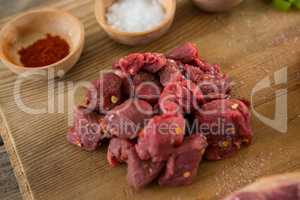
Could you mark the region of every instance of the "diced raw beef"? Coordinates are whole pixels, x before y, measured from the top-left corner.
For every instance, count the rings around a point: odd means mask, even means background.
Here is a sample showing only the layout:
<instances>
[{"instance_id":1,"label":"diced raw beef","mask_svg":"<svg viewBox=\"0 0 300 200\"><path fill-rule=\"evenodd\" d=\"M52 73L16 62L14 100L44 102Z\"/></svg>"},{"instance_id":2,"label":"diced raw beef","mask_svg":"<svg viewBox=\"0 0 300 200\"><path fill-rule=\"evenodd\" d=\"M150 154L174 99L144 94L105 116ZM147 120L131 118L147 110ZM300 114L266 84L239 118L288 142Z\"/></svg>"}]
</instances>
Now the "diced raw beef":
<instances>
[{"instance_id":1,"label":"diced raw beef","mask_svg":"<svg viewBox=\"0 0 300 200\"><path fill-rule=\"evenodd\" d=\"M222 74L221 71L220 66L217 64L211 64L204 60L202 60L199 58L195 60L194 63L190 64L190 65L200 68L205 74L214 75L218 75Z\"/></svg>"},{"instance_id":2,"label":"diced raw beef","mask_svg":"<svg viewBox=\"0 0 300 200\"><path fill-rule=\"evenodd\" d=\"M154 116L145 127L139 135L138 142L136 146L136 150L139 156L143 160L147 160L152 159L152 161L157 162L163 161L167 160L171 153L173 152L174 148L182 143L185 133L185 120L182 115L173 115L175 116L169 115L164 114L162 115Z\"/></svg>"},{"instance_id":3,"label":"diced raw beef","mask_svg":"<svg viewBox=\"0 0 300 200\"><path fill-rule=\"evenodd\" d=\"M129 185L130 185L136 189L140 189L144 187L153 181L159 174L162 170L164 168L165 164L164 162L153 162L150 160L146 161L142 161L138 156L134 149L130 149L127 162L128 166L127 178Z\"/></svg>"},{"instance_id":4,"label":"diced raw beef","mask_svg":"<svg viewBox=\"0 0 300 200\"><path fill-rule=\"evenodd\" d=\"M153 109L151 105L147 102L143 100L135 99L130 99L119 105L109 112L107 114L101 124L101 126L105 132L117 137L124 138L132 139L137 137L138 132L142 129L145 123L151 118L153 113Z\"/></svg>"},{"instance_id":5,"label":"diced raw beef","mask_svg":"<svg viewBox=\"0 0 300 200\"><path fill-rule=\"evenodd\" d=\"M168 160L166 170L164 174L160 177L159 182L160 185L171 186L179 186L191 184L194 178L197 174L199 164L201 161L204 153L207 146L207 142L205 136L198 134L197 135L193 135L186 138L183 144L175 150Z\"/></svg>"},{"instance_id":6,"label":"diced raw beef","mask_svg":"<svg viewBox=\"0 0 300 200\"><path fill-rule=\"evenodd\" d=\"M204 155L207 160L219 160L224 159L232 155L240 149L242 145L250 145L253 135L250 124L249 102L230 98L231 83L228 76L222 73L219 65L210 63L200 58L196 45L192 43L185 43L166 54L156 53L133 53L121 58L113 64L113 71L102 73L99 79L93 82L87 93L85 106L79 106L74 115L74 126L70 128L67 136L70 143L77 145L88 151L95 150L103 140L110 139L107 154L108 164L113 167L120 163L127 163L128 167L127 179L130 185L137 189L141 188L152 182L155 178L159 178L159 184L166 186L177 186L191 184L198 171L198 166ZM267 193L243 193L239 198L255 198L263 200L269 200ZM288 200L295 191L289 188L279 189L270 193L279 197L289 192L290 196L281 197Z\"/></svg>"},{"instance_id":7,"label":"diced raw beef","mask_svg":"<svg viewBox=\"0 0 300 200\"><path fill-rule=\"evenodd\" d=\"M132 142L127 139L116 138L112 138L110 141L108 148L107 155L107 159L110 166L114 167L119 163L126 162L128 158L128 153L130 150L130 149L134 147L134 144Z\"/></svg>"},{"instance_id":8,"label":"diced raw beef","mask_svg":"<svg viewBox=\"0 0 300 200\"><path fill-rule=\"evenodd\" d=\"M229 94L231 89L231 85L228 76L220 73L214 73L206 72L202 71L199 67L195 67L191 65L184 65L185 73L186 78L190 80L198 86L201 90L206 100L221 99L228 97Z\"/></svg>"},{"instance_id":9,"label":"diced raw beef","mask_svg":"<svg viewBox=\"0 0 300 200\"><path fill-rule=\"evenodd\" d=\"M181 75L182 73L182 68L180 63L176 63L175 61L171 59L167 59L167 61L166 66L159 71L160 83L164 86L165 86L175 78Z\"/></svg>"},{"instance_id":10,"label":"diced raw beef","mask_svg":"<svg viewBox=\"0 0 300 200\"><path fill-rule=\"evenodd\" d=\"M154 73L158 72L160 70L165 66L167 61L166 62L166 58L163 54L157 53L145 53L144 56L145 63L143 67L143 69L149 72Z\"/></svg>"},{"instance_id":11,"label":"diced raw beef","mask_svg":"<svg viewBox=\"0 0 300 200\"><path fill-rule=\"evenodd\" d=\"M128 77L129 79L124 80L123 87L124 91L124 95L125 94L131 98L136 97L144 100L147 101L152 104L156 104L157 103L161 93L162 87L158 80L156 79L155 75L144 71L140 71L139 73L132 77Z\"/></svg>"},{"instance_id":12,"label":"diced raw beef","mask_svg":"<svg viewBox=\"0 0 300 200\"><path fill-rule=\"evenodd\" d=\"M117 62L113 64L113 68L116 69L120 69L125 73L129 73L127 74L133 75L137 74L144 64L144 55L141 53L132 53L127 56L120 58Z\"/></svg>"},{"instance_id":13,"label":"diced raw beef","mask_svg":"<svg viewBox=\"0 0 300 200\"><path fill-rule=\"evenodd\" d=\"M178 80L174 80L166 85L163 91L159 100L160 109L161 109L163 113L168 113L172 114L179 113L191 113L194 109L198 109L203 102L205 100L201 91L192 81L184 79L185 78L179 78Z\"/></svg>"},{"instance_id":14,"label":"diced raw beef","mask_svg":"<svg viewBox=\"0 0 300 200\"><path fill-rule=\"evenodd\" d=\"M103 119L104 116L100 115L95 112L92 112L85 107L83 106L79 106L75 109L74 116L74 126L70 128L68 133L67 138L69 142L82 148L88 151L92 151L95 150L100 143L101 139L110 137L109 135L105 135L102 131L100 127L100 123Z\"/></svg>"},{"instance_id":15,"label":"diced raw beef","mask_svg":"<svg viewBox=\"0 0 300 200\"><path fill-rule=\"evenodd\" d=\"M96 80L92 82L93 86L93 87L89 88L86 98L87 102L87 106L92 107L92 109L104 114L105 113L113 108L122 102L121 96L122 78L121 78L113 72L107 72L101 74L99 79Z\"/></svg>"},{"instance_id":16,"label":"diced raw beef","mask_svg":"<svg viewBox=\"0 0 300 200\"><path fill-rule=\"evenodd\" d=\"M251 128L250 122L250 118L251 114L248 108L242 101L235 99L221 99L219 100L215 100L203 105L202 111L198 113L197 117L199 121L201 127L206 127L201 132L206 135L209 146L206 150L205 158L209 160L220 160L228 157L232 155L240 148L242 144L249 145L251 142L253 134Z\"/></svg>"},{"instance_id":17,"label":"diced raw beef","mask_svg":"<svg viewBox=\"0 0 300 200\"><path fill-rule=\"evenodd\" d=\"M159 53L134 53L129 55L118 60L113 66L114 69L120 69L124 72L130 75L135 75L142 69L149 72L154 73L158 72L160 69L166 65L166 59L164 55Z\"/></svg>"},{"instance_id":18,"label":"diced raw beef","mask_svg":"<svg viewBox=\"0 0 300 200\"><path fill-rule=\"evenodd\" d=\"M199 57L198 52L198 48L192 43L188 42L176 48L175 48L168 53L167 54L167 58L174 59L172 60L177 60L183 63L190 63L192 62Z\"/></svg>"}]
</instances>

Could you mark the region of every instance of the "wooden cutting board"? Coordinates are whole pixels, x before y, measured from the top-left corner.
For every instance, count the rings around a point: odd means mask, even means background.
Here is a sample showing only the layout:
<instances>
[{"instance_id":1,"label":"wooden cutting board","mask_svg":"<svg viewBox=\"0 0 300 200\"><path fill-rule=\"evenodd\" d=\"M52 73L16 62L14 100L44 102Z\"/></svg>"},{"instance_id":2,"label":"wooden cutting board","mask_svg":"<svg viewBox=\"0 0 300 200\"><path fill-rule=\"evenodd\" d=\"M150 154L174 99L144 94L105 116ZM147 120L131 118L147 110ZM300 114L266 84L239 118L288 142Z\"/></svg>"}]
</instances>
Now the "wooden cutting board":
<instances>
[{"instance_id":1,"label":"wooden cutting board","mask_svg":"<svg viewBox=\"0 0 300 200\"><path fill-rule=\"evenodd\" d=\"M189 199L217 199L244 185L253 181L258 177L283 172L300 171L300 105L300 16L298 11L286 13L277 12L260 0L248 0L230 13L216 14L206 14L201 12L188 1L178 1L178 7L175 22L168 34L148 46L132 47L122 46L110 40L100 28L96 22L93 11L93 0L67 0L53 6L69 11L81 19L85 26L86 32L86 45L82 56L77 66L72 69L63 80L57 80L49 85L54 86L56 97L61 96L65 97L65 113L58 113L56 105L54 114L29 115L20 110L14 101L13 90L16 76L0 65L0 77L1 133L10 156L24 199L44 200L49 199L57 200L62 199L67 200L82 199L86 200L101 199L131 199L170 199L174 200ZM235 82L234 91L235 96L249 99L253 88L261 80L269 76L273 86L255 93L253 100L255 111L269 117L274 116L275 98L286 93L274 94L279 89L286 89L288 97L288 132L284 134L280 133L265 125L253 115L253 128L255 135L253 145L242 150L232 158L217 162L205 162L201 163L198 176L191 186L174 188L162 188L154 184L144 190L137 192L128 187L126 181L126 166L110 169L106 163L105 148L93 153L88 153L68 144L65 137L67 129L68 108L67 99L68 90L58 91L57 87L58 81L62 84L95 79L99 71L110 66L115 58L137 51L155 51L164 52L186 41L195 42L199 47L202 57L212 62L221 63L223 71L228 73ZM37 108L47 108L47 83L43 81L27 81L22 82L22 92L21 96L25 105ZM274 85L274 72L283 68L287 67L288 82L280 85ZM76 95L77 103L81 100L79 91ZM0 21L2 27L7 19ZM57 106L58 97L54 101Z\"/></svg>"}]
</instances>

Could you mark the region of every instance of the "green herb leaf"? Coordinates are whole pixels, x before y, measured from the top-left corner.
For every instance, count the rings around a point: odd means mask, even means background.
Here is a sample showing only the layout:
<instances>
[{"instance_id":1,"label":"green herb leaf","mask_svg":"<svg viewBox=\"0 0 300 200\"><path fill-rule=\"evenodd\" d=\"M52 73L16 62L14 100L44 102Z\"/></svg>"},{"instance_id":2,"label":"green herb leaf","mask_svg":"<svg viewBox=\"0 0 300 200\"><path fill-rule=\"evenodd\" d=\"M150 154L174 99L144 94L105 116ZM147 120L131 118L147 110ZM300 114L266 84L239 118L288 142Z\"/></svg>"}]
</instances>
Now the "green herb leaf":
<instances>
[{"instance_id":1,"label":"green herb leaf","mask_svg":"<svg viewBox=\"0 0 300 200\"><path fill-rule=\"evenodd\" d=\"M273 3L274 7L278 9L279 10L283 11L287 11L291 8L292 4L296 0L273 0Z\"/></svg>"},{"instance_id":2,"label":"green herb leaf","mask_svg":"<svg viewBox=\"0 0 300 200\"><path fill-rule=\"evenodd\" d=\"M300 0L294 0L293 3L294 6L300 10Z\"/></svg>"}]
</instances>

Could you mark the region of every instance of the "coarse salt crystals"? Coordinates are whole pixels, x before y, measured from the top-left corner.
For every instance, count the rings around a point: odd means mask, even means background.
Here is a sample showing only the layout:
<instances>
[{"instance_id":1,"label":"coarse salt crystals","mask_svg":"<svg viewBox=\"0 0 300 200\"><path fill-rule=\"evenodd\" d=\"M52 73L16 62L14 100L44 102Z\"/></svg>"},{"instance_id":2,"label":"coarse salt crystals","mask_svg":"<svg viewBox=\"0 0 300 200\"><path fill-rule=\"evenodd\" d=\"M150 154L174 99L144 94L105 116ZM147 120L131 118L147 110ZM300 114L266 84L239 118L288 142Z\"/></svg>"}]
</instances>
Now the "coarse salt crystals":
<instances>
[{"instance_id":1,"label":"coarse salt crystals","mask_svg":"<svg viewBox=\"0 0 300 200\"><path fill-rule=\"evenodd\" d=\"M119 0L110 7L109 8L106 14L108 24L121 31L130 32L142 32L147 31L160 24L163 19L164 19L165 15L164 10L162 6L159 2L159 0Z\"/></svg>"}]
</instances>

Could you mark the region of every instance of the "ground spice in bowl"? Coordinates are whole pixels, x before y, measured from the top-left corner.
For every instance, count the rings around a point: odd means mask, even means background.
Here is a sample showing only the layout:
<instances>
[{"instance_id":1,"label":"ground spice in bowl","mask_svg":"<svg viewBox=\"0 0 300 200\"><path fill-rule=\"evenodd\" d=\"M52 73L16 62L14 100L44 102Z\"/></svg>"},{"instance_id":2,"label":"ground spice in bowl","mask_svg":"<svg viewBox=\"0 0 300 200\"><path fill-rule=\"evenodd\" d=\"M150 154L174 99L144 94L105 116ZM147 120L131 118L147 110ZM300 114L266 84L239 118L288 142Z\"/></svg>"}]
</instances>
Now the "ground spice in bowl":
<instances>
[{"instance_id":1,"label":"ground spice in bowl","mask_svg":"<svg viewBox=\"0 0 300 200\"><path fill-rule=\"evenodd\" d=\"M49 65L57 62L61 60L66 57L69 53L70 49L69 45L65 40L58 36L53 36L49 34L47 34L45 38L41 39L38 40L31 45L27 47L20 49L18 52L20 56L20 60L24 67L40 67Z\"/></svg>"}]
</instances>

